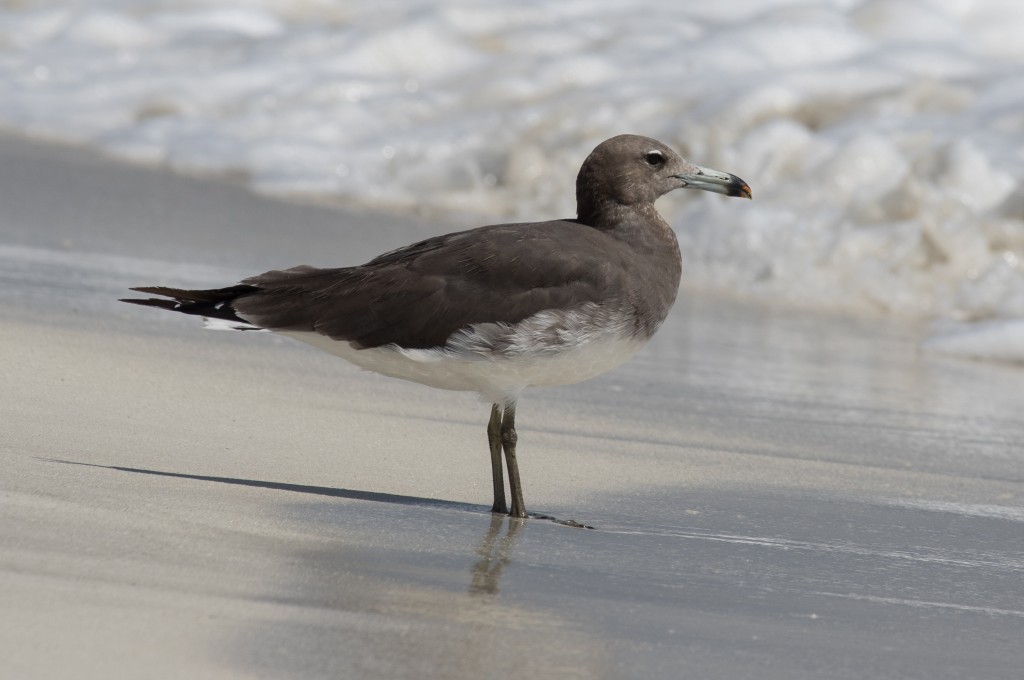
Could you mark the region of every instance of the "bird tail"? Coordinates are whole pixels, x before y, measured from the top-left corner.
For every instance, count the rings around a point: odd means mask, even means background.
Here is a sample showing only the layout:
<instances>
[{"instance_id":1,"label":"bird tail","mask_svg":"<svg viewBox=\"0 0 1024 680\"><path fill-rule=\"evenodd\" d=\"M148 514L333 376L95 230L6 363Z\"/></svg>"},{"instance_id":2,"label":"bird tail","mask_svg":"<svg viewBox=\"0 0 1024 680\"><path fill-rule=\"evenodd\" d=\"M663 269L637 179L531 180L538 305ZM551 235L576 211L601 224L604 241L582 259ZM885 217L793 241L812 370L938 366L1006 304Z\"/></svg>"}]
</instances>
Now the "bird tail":
<instances>
[{"instance_id":1,"label":"bird tail","mask_svg":"<svg viewBox=\"0 0 1024 680\"><path fill-rule=\"evenodd\" d=\"M137 298L121 299L122 302L170 310L186 314L204 317L207 326L213 328L239 330L263 330L238 315L232 304L236 299L257 290L256 286L246 285L237 285L219 289L193 290L179 289L159 286L130 288L134 291L163 297L141 299Z\"/></svg>"}]
</instances>

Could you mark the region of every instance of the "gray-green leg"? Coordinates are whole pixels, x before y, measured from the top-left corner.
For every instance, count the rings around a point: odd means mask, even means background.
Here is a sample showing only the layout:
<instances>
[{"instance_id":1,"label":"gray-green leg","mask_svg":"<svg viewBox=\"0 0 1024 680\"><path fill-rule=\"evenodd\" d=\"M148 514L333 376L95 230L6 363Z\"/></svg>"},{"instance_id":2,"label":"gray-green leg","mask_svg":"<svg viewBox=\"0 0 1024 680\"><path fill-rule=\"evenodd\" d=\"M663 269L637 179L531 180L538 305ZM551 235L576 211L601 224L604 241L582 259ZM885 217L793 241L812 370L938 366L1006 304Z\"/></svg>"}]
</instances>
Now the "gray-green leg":
<instances>
[{"instance_id":1,"label":"gray-green leg","mask_svg":"<svg viewBox=\"0 0 1024 680\"><path fill-rule=\"evenodd\" d=\"M503 471L502 466L502 434L501 430L502 418L501 410L498 404L493 404L487 429L491 460L493 487L493 503L491 511L495 513L508 513L505 496Z\"/></svg>"},{"instance_id":2,"label":"gray-green leg","mask_svg":"<svg viewBox=\"0 0 1024 680\"><path fill-rule=\"evenodd\" d=\"M516 457L517 434L515 430L515 402L506 405L501 421L500 432L502 445L504 450L509 479L509 483L511 498L511 509L508 514L513 517L526 517L525 507Z\"/></svg>"}]
</instances>

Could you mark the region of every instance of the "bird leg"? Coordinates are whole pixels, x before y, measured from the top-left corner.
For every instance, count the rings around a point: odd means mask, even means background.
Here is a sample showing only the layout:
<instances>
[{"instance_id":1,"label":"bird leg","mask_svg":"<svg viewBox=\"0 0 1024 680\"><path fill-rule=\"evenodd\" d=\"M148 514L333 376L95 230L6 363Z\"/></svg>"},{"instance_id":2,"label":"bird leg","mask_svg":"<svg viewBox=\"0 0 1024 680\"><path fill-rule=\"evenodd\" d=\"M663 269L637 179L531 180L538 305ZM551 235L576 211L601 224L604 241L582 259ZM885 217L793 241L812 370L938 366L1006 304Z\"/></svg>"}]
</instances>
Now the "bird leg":
<instances>
[{"instance_id":1,"label":"bird leg","mask_svg":"<svg viewBox=\"0 0 1024 680\"><path fill-rule=\"evenodd\" d=\"M502 466L502 435L501 430L502 416L499 404L493 404L487 430L491 460L493 487L493 503L491 511L495 513L508 513L505 496L503 471Z\"/></svg>"},{"instance_id":2,"label":"bird leg","mask_svg":"<svg viewBox=\"0 0 1024 680\"><path fill-rule=\"evenodd\" d=\"M509 483L511 498L511 509L509 513L510 517L526 517L525 507L516 457L517 434L515 430L515 402L509 402L505 407L500 428L501 442L504 450L509 479Z\"/></svg>"}]
</instances>

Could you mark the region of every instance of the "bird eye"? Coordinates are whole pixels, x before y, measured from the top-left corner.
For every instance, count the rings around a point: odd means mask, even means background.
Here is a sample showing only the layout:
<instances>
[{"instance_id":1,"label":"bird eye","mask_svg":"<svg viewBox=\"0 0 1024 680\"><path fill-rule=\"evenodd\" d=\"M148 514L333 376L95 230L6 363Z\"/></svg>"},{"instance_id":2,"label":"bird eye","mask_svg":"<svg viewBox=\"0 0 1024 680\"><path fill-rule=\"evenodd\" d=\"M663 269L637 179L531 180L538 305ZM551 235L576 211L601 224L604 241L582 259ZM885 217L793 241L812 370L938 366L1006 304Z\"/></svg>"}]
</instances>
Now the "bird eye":
<instances>
[{"instance_id":1,"label":"bird eye","mask_svg":"<svg viewBox=\"0 0 1024 680\"><path fill-rule=\"evenodd\" d=\"M648 151L643 158L644 162L651 166L657 166L662 165L665 161L664 155L659 151Z\"/></svg>"}]
</instances>

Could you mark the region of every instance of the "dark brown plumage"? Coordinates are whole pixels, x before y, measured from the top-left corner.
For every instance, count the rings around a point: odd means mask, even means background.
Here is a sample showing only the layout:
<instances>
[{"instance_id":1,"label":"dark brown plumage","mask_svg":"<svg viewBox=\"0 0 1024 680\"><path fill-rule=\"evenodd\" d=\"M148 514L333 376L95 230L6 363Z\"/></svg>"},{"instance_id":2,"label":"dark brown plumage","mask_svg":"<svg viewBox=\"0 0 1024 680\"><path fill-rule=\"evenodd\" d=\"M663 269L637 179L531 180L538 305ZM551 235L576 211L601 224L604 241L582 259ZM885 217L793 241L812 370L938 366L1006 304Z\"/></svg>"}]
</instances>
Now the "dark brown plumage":
<instances>
[{"instance_id":1,"label":"dark brown plumage","mask_svg":"<svg viewBox=\"0 0 1024 680\"><path fill-rule=\"evenodd\" d=\"M146 286L132 290L164 297L123 300L224 321L240 329L257 328L289 333L323 347L323 340L337 341L337 353L365 368L439 387L476 390L494 402L489 428L496 511L506 510L499 452L504 446L513 498L512 515L525 515L515 462L514 411L519 391L533 384L560 384L590 377L622 360L653 335L675 301L682 261L674 233L653 207L656 198L676 188L690 187L750 198L750 189L737 177L690 164L662 143L644 137L623 134L599 145L585 161L577 178L578 218L545 222L496 225L431 238L384 254L361 266L325 269L303 266L260 274L228 288L198 291ZM494 371L495 362L535 361L536 356L569 361L550 382L527 371ZM603 346L601 342L621 343L624 348L606 351L579 369L572 368L571 357ZM381 351L391 357L381 364Z\"/></svg>"}]
</instances>

